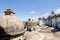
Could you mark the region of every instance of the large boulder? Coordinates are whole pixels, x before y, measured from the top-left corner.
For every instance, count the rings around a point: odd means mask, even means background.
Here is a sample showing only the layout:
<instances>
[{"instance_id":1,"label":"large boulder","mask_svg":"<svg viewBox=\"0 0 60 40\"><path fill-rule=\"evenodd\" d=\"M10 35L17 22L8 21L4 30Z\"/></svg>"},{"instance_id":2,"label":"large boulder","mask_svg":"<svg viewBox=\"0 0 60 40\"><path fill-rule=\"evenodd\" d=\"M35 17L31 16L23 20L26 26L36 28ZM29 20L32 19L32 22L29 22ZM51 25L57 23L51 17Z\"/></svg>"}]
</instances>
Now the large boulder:
<instances>
[{"instance_id":1,"label":"large boulder","mask_svg":"<svg viewBox=\"0 0 60 40\"><path fill-rule=\"evenodd\" d=\"M7 34L11 35L15 35L24 33L25 31L23 23L15 16L7 15L3 16L0 16L0 31L3 29ZM4 31L0 32L1 33ZM1 28L2 28L2 29L1 30Z\"/></svg>"},{"instance_id":2,"label":"large boulder","mask_svg":"<svg viewBox=\"0 0 60 40\"><path fill-rule=\"evenodd\" d=\"M29 20L25 23L25 27L26 26L28 31L36 30L35 29L36 23L34 21L30 20Z\"/></svg>"},{"instance_id":3,"label":"large boulder","mask_svg":"<svg viewBox=\"0 0 60 40\"><path fill-rule=\"evenodd\" d=\"M26 26L32 26L30 27L35 26L35 22L31 21L27 21L26 24Z\"/></svg>"}]
</instances>

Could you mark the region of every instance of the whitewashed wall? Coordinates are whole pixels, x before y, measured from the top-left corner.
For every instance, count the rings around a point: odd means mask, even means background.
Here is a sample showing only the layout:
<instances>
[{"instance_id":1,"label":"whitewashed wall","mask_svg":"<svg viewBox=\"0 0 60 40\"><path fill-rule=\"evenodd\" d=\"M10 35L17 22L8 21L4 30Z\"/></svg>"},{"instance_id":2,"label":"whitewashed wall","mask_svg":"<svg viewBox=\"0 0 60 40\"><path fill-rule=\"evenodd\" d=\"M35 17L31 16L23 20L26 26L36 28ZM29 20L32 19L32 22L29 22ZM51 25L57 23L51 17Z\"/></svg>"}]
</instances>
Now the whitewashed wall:
<instances>
[{"instance_id":1,"label":"whitewashed wall","mask_svg":"<svg viewBox=\"0 0 60 40\"><path fill-rule=\"evenodd\" d=\"M55 27L56 27L56 19L54 17L52 20L52 26Z\"/></svg>"},{"instance_id":2,"label":"whitewashed wall","mask_svg":"<svg viewBox=\"0 0 60 40\"><path fill-rule=\"evenodd\" d=\"M60 22L60 17L56 18L57 20L57 22Z\"/></svg>"},{"instance_id":3,"label":"whitewashed wall","mask_svg":"<svg viewBox=\"0 0 60 40\"><path fill-rule=\"evenodd\" d=\"M45 23L45 21L43 20L39 20L39 25L44 25Z\"/></svg>"},{"instance_id":4,"label":"whitewashed wall","mask_svg":"<svg viewBox=\"0 0 60 40\"><path fill-rule=\"evenodd\" d=\"M49 21L48 22L49 26L51 26L52 22L51 24L51 20Z\"/></svg>"},{"instance_id":5,"label":"whitewashed wall","mask_svg":"<svg viewBox=\"0 0 60 40\"><path fill-rule=\"evenodd\" d=\"M49 21L47 19L45 22L46 25L49 25Z\"/></svg>"},{"instance_id":6,"label":"whitewashed wall","mask_svg":"<svg viewBox=\"0 0 60 40\"><path fill-rule=\"evenodd\" d=\"M55 18L57 19L57 27L60 28L60 17Z\"/></svg>"}]
</instances>

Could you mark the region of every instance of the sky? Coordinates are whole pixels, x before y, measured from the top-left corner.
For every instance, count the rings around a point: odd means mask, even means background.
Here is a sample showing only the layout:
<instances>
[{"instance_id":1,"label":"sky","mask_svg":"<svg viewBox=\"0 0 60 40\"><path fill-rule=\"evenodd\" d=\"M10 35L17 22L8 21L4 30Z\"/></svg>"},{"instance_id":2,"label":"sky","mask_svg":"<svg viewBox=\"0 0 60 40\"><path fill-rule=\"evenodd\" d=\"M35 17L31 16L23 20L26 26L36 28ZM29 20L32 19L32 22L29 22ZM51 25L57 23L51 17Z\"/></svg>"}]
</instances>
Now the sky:
<instances>
[{"instance_id":1,"label":"sky","mask_svg":"<svg viewBox=\"0 0 60 40\"><path fill-rule=\"evenodd\" d=\"M30 18L36 20L38 20L39 17L43 17L47 18L50 14L52 11L53 11L58 14L59 12L60 14L60 0L0 0L0 15L4 16L2 15L4 15L4 11L9 8L13 9L13 11L17 14L15 14L20 20L25 21L29 19Z\"/></svg>"}]
</instances>

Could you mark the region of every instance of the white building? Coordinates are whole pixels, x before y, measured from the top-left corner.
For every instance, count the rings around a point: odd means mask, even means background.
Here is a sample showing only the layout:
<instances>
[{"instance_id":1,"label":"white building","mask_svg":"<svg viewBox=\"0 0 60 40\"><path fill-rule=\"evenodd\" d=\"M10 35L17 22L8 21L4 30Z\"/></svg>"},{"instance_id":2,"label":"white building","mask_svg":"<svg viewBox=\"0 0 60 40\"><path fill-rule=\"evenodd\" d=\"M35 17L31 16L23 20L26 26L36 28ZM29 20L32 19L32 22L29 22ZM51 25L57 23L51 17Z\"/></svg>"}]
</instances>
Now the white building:
<instances>
[{"instance_id":1,"label":"white building","mask_svg":"<svg viewBox=\"0 0 60 40\"><path fill-rule=\"evenodd\" d=\"M58 28L60 28L60 15L59 13L56 17L56 23Z\"/></svg>"},{"instance_id":2,"label":"white building","mask_svg":"<svg viewBox=\"0 0 60 40\"><path fill-rule=\"evenodd\" d=\"M51 15L49 15L48 20L48 25L56 28L56 27L59 28L60 28L60 14L57 14L57 15L52 11Z\"/></svg>"},{"instance_id":3,"label":"white building","mask_svg":"<svg viewBox=\"0 0 60 40\"><path fill-rule=\"evenodd\" d=\"M38 21L38 23L41 27L41 25L45 25L46 24L46 20L43 16L43 18L39 18Z\"/></svg>"},{"instance_id":4,"label":"white building","mask_svg":"<svg viewBox=\"0 0 60 40\"><path fill-rule=\"evenodd\" d=\"M50 15L48 17L48 25L51 26L56 27L56 14L52 11Z\"/></svg>"},{"instance_id":5,"label":"white building","mask_svg":"<svg viewBox=\"0 0 60 40\"><path fill-rule=\"evenodd\" d=\"M43 16L43 18L39 18L38 20L38 24L41 25L47 25L51 27L58 28L60 29L60 14L55 14L53 10L50 15L49 15L47 19L46 20Z\"/></svg>"}]
</instances>

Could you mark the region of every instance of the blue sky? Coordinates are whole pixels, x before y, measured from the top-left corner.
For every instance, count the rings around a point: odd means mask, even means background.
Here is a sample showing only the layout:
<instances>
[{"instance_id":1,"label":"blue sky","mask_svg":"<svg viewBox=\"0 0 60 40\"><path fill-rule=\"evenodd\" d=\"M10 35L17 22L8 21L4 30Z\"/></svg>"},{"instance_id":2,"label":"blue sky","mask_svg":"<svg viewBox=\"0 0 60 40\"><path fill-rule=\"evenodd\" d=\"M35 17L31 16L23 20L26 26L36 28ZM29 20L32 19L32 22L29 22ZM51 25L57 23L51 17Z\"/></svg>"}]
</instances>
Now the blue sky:
<instances>
[{"instance_id":1,"label":"blue sky","mask_svg":"<svg viewBox=\"0 0 60 40\"><path fill-rule=\"evenodd\" d=\"M35 20L36 20L40 17L44 17L42 16L47 17L50 13L52 11L56 11L54 12L59 13L60 11L60 0L0 0L0 15L4 15L4 11L9 8L13 9L16 14L15 15L20 19L23 21L28 20L26 19L31 18Z\"/></svg>"}]
</instances>

